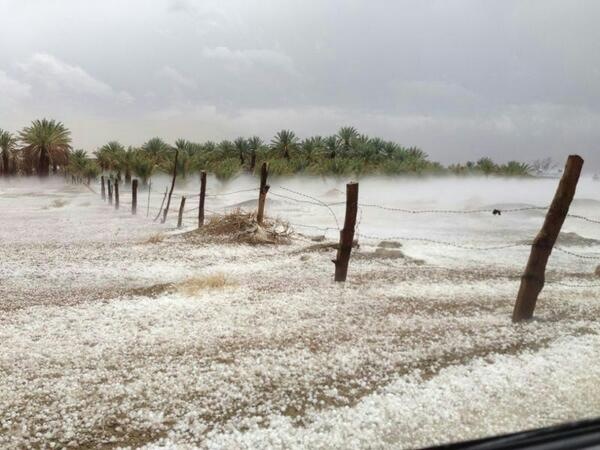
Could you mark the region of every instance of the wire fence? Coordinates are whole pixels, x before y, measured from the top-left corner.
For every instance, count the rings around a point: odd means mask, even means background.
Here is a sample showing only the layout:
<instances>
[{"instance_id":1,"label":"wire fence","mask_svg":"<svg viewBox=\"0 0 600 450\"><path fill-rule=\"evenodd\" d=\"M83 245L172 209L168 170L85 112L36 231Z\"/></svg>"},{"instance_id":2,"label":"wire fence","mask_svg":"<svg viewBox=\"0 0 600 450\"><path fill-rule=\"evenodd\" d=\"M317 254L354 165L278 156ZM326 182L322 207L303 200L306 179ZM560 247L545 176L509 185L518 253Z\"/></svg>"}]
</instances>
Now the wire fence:
<instances>
[{"instance_id":1,"label":"wire fence","mask_svg":"<svg viewBox=\"0 0 600 450\"><path fill-rule=\"evenodd\" d=\"M411 209L382 204L358 202L358 219L356 223L354 236L356 240L387 242L413 242L477 252L496 252L502 250L517 248L530 248L534 242L524 240L487 245L475 245L470 243L456 242L433 238L408 235L382 235L371 232L362 232L363 218L368 215L367 210L374 209L394 213L416 215L445 215L454 216L490 214L494 216L500 216L504 214L516 214L531 211L547 212L550 206L529 206L506 208L492 207L473 209ZM346 205L345 201L328 202L312 195L280 185L268 191L268 195L289 202L323 208L331 220L331 225L320 225L290 221L286 222L293 228L317 232L325 237L329 233L340 233L340 221L334 208ZM190 200L199 199L200 193L173 192L167 216L170 221L179 220L178 210L182 198L186 197L186 207L181 213L181 223L185 228L197 227L200 207L197 202L193 207ZM249 200L258 200L259 187L222 192L206 192L205 198L214 200L241 194L255 194L244 201L231 205L213 205L209 208L204 207L204 216L208 218L225 214L235 209L243 209L241 205ZM165 215L167 193L168 186L163 190L154 190L139 196L137 205L139 210L156 221ZM569 250L560 245L554 245L554 250L568 256L585 261L600 261L600 252L586 254ZM546 283L573 288L599 288L600 283L583 284L550 279ZM131 191L121 186L119 204L121 208L132 206ZM574 214L566 214L568 219L580 220L592 224L600 224L600 219Z\"/></svg>"}]
</instances>

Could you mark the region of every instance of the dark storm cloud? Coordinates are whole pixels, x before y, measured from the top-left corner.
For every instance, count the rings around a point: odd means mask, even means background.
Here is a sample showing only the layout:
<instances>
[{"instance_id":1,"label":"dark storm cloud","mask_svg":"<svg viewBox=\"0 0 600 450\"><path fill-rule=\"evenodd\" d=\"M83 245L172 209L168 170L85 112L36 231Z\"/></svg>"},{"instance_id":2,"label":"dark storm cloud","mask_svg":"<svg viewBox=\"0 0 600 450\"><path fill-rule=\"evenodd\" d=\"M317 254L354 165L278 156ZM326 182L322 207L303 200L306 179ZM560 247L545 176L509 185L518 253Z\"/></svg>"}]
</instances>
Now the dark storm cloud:
<instances>
[{"instance_id":1,"label":"dark storm cloud","mask_svg":"<svg viewBox=\"0 0 600 450\"><path fill-rule=\"evenodd\" d=\"M9 19L0 30L0 127L16 130L39 114L63 119L73 130L77 145L92 149L113 137L134 145L155 134L166 138L215 139L253 133L268 137L277 129L288 126L303 135L331 133L343 124L352 124L362 131L424 148L432 157L446 162L488 155L500 160L515 158L529 160L550 155L558 159L571 152L582 152L591 164L600 165L600 34L594 22L600 15L600 2L590 1L525 0L299 1L212 1L172 0L153 1L0 0L0 14Z\"/></svg>"}]
</instances>

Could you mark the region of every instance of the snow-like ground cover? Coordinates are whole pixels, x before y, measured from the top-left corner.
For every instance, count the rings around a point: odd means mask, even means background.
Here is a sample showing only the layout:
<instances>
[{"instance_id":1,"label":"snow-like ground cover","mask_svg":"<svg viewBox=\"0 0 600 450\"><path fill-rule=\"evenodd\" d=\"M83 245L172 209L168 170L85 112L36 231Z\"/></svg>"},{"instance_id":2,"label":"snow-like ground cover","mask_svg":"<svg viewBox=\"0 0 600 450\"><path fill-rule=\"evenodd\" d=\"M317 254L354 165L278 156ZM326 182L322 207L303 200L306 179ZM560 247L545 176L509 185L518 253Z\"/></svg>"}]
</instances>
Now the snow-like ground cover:
<instances>
[{"instance_id":1,"label":"snow-like ground cover","mask_svg":"<svg viewBox=\"0 0 600 450\"><path fill-rule=\"evenodd\" d=\"M352 260L347 284L332 282L334 250L307 251L315 242L297 234L290 245L256 246L211 243L175 230L173 216L164 226L146 218L144 193L140 193L140 215L132 217L127 207L128 193L123 189L121 210L115 211L90 190L55 180L42 184L29 180L0 184L0 448L56 447L241 448L408 448L523 429L600 415L600 324L600 280L592 274L599 261L554 252L546 285L531 323L515 325L509 322L520 274L529 252L526 246L490 251L467 250L420 241L402 241L402 252L425 263L375 252L380 239L363 239ZM548 205L556 180L384 180L361 181L361 203L408 208L474 208L515 204ZM532 239L543 219L543 210L501 215L412 215L362 206L359 233L370 236L422 237L476 246L492 246ZM268 212L298 224L336 228L329 209L271 195ZM343 183L327 180L272 180L272 193L312 201L282 189L282 185L329 202L343 201ZM599 218L598 184L583 180L572 213ZM218 210L253 205L253 191L207 198L207 208ZM600 240L600 225L569 218L563 230ZM241 179L225 187L209 179L210 194L254 188L255 179ZM592 257L600 255L600 245L575 241L563 244L564 249ZM190 211L184 223L193 229L195 211ZM297 232L323 234L318 229L297 227ZM344 207L332 206L341 223ZM162 197L154 194L151 207L158 207ZM191 183L178 190L198 191ZM336 230L326 230L327 237L335 238ZM224 283L205 282L224 278Z\"/></svg>"}]
</instances>

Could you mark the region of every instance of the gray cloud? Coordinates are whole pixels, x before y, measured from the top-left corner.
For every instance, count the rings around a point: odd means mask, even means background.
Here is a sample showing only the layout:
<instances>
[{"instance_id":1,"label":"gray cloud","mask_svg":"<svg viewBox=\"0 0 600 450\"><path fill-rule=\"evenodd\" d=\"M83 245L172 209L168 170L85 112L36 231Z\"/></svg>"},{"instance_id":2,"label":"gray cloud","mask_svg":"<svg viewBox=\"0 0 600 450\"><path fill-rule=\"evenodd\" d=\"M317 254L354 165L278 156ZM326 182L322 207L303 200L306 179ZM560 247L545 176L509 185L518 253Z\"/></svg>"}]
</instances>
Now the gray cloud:
<instances>
[{"instance_id":1,"label":"gray cloud","mask_svg":"<svg viewBox=\"0 0 600 450\"><path fill-rule=\"evenodd\" d=\"M362 131L421 147L436 159L447 162L488 155L500 160L515 158L529 160L549 155L559 159L572 152L581 152L592 166L600 167L600 34L594 21L600 14L600 3L593 0L489 0L428 0L333 0L325 2L317 0L162 0L155 2L106 0L102 2L0 0L0 15L10 18L0 30L0 52L0 127L17 130L35 117L46 114L65 121L72 128L76 144L91 149L114 137L135 145L154 135L202 140L228 138L251 133L269 138L278 128L294 128L300 135L333 133L340 125L352 124Z\"/></svg>"}]
</instances>

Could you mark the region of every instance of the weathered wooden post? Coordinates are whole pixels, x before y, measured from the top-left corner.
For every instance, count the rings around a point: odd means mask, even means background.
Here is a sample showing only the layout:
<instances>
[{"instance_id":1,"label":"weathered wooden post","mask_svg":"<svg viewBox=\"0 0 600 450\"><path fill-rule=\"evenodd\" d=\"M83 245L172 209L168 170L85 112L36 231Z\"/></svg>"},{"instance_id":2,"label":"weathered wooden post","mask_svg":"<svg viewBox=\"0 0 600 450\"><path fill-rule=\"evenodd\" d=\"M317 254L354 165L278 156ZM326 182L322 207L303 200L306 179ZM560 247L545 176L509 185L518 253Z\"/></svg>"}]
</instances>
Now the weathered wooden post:
<instances>
[{"instance_id":1,"label":"weathered wooden post","mask_svg":"<svg viewBox=\"0 0 600 450\"><path fill-rule=\"evenodd\" d=\"M150 181L149 185L148 186L148 191L147 206L147 210L146 217L150 216L149 215L150 205L150 198L152 182Z\"/></svg>"},{"instance_id":2,"label":"weathered wooden post","mask_svg":"<svg viewBox=\"0 0 600 450\"><path fill-rule=\"evenodd\" d=\"M159 210L159 211L154 219L154 223L160 217L166 197L168 193L168 186L167 188L166 186L165 191Z\"/></svg>"},{"instance_id":3,"label":"weathered wooden post","mask_svg":"<svg viewBox=\"0 0 600 450\"><path fill-rule=\"evenodd\" d=\"M182 196L178 215L178 222L177 227L180 228L182 227L183 214L186 200L186 196Z\"/></svg>"},{"instance_id":4,"label":"weathered wooden post","mask_svg":"<svg viewBox=\"0 0 600 450\"><path fill-rule=\"evenodd\" d=\"M111 180L112 179L108 178L107 181L108 196L109 204L111 204L112 206L113 200L113 193L112 189Z\"/></svg>"},{"instance_id":5,"label":"weathered wooden post","mask_svg":"<svg viewBox=\"0 0 600 450\"><path fill-rule=\"evenodd\" d=\"M115 203L115 209L118 210L119 208L119 180L117 179L115 179L114 184Z\"/></svg>"},{"instance_id":6,"label":"weathered wooden post","mask_svg":"<svg viewBox=\"0 0 600 450\"><path fill-rule=\"evenodd\" d=\"M264 217L264 210L265 206L266 196L270 187L267 183L268 173L268 162L263 162L261 169L261 175L259 195L258 205L257 220L258 224L262 224Z\"/></svg>"},{"instance_id":7,"label":"weathered wooden post","mask_svg":"<svg viewBox=\"0 0 600 450\"><path fill-rule=\"evenodd\" d=\"M349 261L353 244L356 221L358 206L358 183L352 182L347 184L346 189L346 208L344 226L340 233L339 245L336 258L334 261L335 267L335 274L334 281L339 282L346 281Z\"/></svg>"},{"instance_id":8,"label":"weathered wooden post","mask_svg":"<svg viewBox=\"0 0 600 450\"><path fill-rule=\"evenodd\" d=\"M136 215L137 213L137 195L138 183L138 179L134 179L131 181L132 195L132 215Z\"/></svg>"},{"instance_id":9,"label":"weathered wooden post","mask_svg":"<svg viewBox=\"0 0 600 450\"><path fill-rule=\"evenodd\" d=\"M198 227L201 228L204 224L204 210L206 190L206 180L207 176L205 171L201 171L200 178L200 191L199 202L198 223Z\"/></svg>"},{"instance_id":10,"label":"weathered wooden post","mask_svg":"<svg viewBox=\"0 0 600 450\"><path fill-rule=\"evenodd\" d=\"M102 175L101 178L101 198L104 200L106 200L105 180L105 179L104 175Z\"/></svg>"},{"instance_id":11,"label":"weathered wooden post","mask_svg":"<svg viewBox=\"0 0 600 450\"><path fill-rule=\"evenodd\" d=\"M178 149L176 149L175 153L174 164L172 180L171 187L168 195L167 204L165 208L162 223L166 223L167 216L170 206L171 197L174 189L176 179L177 171Z\"/></svg>"},{"instance_id":12,"label":"weathered wooden post","mask_svg":"<svg viewBox=\"0 0 600 450\"><path fill-rule=\"evenodd\" d=\"M521 278L521 282L512 317L513 322L531 319L534 312L538 296L544 287L545 279L545 269L553 248L569 210L570 205L573 199L584 161L579 155L570 155L567 160L565 169L552 202L547 213L543 226L533 242L526 268Z\"/></svg>"}]
</instances>

